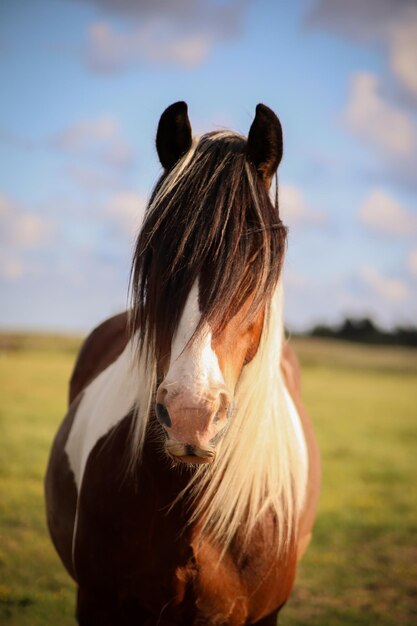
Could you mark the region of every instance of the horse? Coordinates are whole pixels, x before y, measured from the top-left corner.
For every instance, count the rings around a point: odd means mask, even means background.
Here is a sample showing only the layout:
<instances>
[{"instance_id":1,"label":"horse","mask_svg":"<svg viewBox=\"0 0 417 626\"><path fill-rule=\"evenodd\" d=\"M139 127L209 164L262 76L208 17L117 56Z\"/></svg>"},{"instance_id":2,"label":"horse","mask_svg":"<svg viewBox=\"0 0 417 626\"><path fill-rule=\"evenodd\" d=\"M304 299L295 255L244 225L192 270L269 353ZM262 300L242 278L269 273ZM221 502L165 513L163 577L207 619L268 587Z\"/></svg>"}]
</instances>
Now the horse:
<instances>
[{"instance_id":1,"label":"horse","mask_svg":"<svg viewBox=\"0 0 417 626\"><path fill-rule=\"evenodd\" d=\"M128 310L100 324L84 342L75 365L69 387L69 410L54 439L45 480L47 520L52 541L66 569L77 585L76 617L80 626L213 626L273 625L290 594L298 562L309 543L316 513L320 482L319 453L312 425L300 398L300 366L284 335L282 271L288 231L279 217L277 169L283 154L282 127L274 111L259 103L247 137L221 129L193 139L186 102L176 102L164 111L157 127L156 148L164 172L152 192L134 249L130 289L132 303ZM270 191L275 176L276 195Z\"/></svg>"}]
</instances>

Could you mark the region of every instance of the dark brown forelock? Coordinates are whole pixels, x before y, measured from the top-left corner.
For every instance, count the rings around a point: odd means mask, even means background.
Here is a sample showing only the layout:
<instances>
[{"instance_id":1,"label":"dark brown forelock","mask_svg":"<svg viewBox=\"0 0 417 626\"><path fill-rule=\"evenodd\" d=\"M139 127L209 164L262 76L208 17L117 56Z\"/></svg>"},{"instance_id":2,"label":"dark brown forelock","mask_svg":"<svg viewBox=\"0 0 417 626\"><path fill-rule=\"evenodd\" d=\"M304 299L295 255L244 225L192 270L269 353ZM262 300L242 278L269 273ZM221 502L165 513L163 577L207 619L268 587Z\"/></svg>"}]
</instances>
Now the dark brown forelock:
<instances>
[{"instance_id":1,"label":"dark brown forelock","mask_svg":"<svg viewBox=\"0 0 417 626\"><path fill-rule=\"evenodd\" d=\"M279 277L286 240L286 230L279 218L278 206L274 207L266 189L252 165L248 176L245 156L246 140L239 135L213 132L202 136L190 161L170 190L174 169L159 180L151 197L143 225L136 244L132 265L131 280L133 304L132 332L139 331L140 346L159 359L169 353L173 336L177 328L189 293L195 281L199 280L201 323L208 321L215 332L221 331L251 295L253 299L248 315L255 316L270 298Z\"/></svg>"}]
</instances>

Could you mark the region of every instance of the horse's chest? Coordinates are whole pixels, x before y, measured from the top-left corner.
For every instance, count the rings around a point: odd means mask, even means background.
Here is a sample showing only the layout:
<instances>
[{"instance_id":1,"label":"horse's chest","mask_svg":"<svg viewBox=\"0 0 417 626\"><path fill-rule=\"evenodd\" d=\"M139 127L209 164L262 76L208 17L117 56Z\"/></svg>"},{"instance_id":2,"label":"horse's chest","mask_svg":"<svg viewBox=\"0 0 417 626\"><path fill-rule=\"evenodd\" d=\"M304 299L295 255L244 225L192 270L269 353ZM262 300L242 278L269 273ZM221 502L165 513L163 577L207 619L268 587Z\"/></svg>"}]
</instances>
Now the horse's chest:
<instances>
[{"instance_id":1,"label":"horse's chest","mask_svg":"<svg viewBox=\"0 0 417 626\"><path fill-rule=\"evenodd\" d=\"M179 479L168 466L165 470L159 458L145 465L136 486L123 473L122 460L127 424L127 420L116 429L111 438L95 448L87 464L83 485L79 498L78 519L75 544L75 566L80 589L97 589L121 614L128 613L128 619L146 615L150 625L157 622L160 626L182 624L201 626L226 624L236 626L254 622L284 602L293 577L293 568L271 556L273 547L255 539L246 557L242 560L238 544L220 560L219 550L208 541L198 542L187 522L189 513L184 502L169 508L181 487Z\"/></svg>"},{"instance_id":2,"label":"horse's chest","mask_svg":"<svg viewBox=\"0 0 417 626\"><path fill-rule=\"evenodd\" d=\"M221 560L219 552L208 540L196 545L188 533L181 535L178 528L166 526L172 522L145 509L140 517L134 521L129 510L125 511L124 523L90 519L82 519L83 525L79 530L77 541L78 556L77 561L81 586L105 589L105 594L113 595L121 613L149 616L149 624L157 623L161 626L187 625L210 626L222 625L239 626L254 622L270 612L285 601L293 581L293 569L286 564L281 564L266 551L262 552L255 542L254 551L240 562L229 552Z\"/></svg>"}]
</instances>

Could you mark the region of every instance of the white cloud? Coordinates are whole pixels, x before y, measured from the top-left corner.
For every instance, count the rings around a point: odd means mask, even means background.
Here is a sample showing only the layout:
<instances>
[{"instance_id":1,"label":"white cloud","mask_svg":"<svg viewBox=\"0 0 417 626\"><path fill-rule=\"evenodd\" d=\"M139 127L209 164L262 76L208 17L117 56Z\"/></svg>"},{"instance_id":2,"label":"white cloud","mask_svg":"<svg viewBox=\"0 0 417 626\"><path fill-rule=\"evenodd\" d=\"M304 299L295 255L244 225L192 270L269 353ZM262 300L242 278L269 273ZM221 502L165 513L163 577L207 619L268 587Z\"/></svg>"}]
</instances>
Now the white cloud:
<instances>
[{"instance_id":1,"label":"white cloud","mask_svg":"<svg viewBox=\"0 0 417 626\"><path fill-rule=\"evenodd\" d=\"M318 0L313 7L308 22L314 26L322 26L329 27L355 40L377 44L385 49L389 66L395 78L417 100L417 6L414 0L357 0Z\"/></svg>"},{"instance_id":2,"label":"white cloud","mask_svg":"<svg viewBox=\"0 0 417 626\"><path fill-rule=\"evenodd\" d=\"M362 72L354 75L352 79L348 103L344 113L344 118L348 127L360 137L385 153L391 158L409 159L417 154L417 128L412 117L399 107L388 102L381 96L377 77L370 73Z\"/></svg>"},{"instance_id":3,"label":"white cloud","mask_svg":"<svg viewBox=\"0 0 417 626\"><path fill-rule=\"evenodd\" d=\"M394 326L415 324L417 312L417 299L415 291L403 276L387 276L378 268L369 265L345 272L341 271L325 278L321 272L312 274L308 264L305 267L289 273L286 269L284 274L285 296L285 317L290 329L305 329L317 324L337 324L347 317L359 318L370 317L383 327L389 328Z\"/></svg>"},{"instance_id":4,"label":"white cloud","mask_svg":"<svg viewBox=\"0 0 417 626\"><path fill-rule=\"evenodd\" d=\"M145 211L147 201L145 195L138 193L125 191L114 195L107 203L105 207L105 214L118 225L122 232L132 237L137 233L142 222Z\"/></svg>"},{"instance_id":5,"label":"white cloud","mask_svg":"<svg viewBox=\"0 0 417 626\"><path fill-rule=\"evenodd\" d=\"M43 253L54 240L56 233L56 225L50 220L28 209L5 195L0 195L0 277L10 284L38 272L38 255Z\"/></svg>"},{"instance_id":6,"label":"white cloud","mask_svg":"<svg viewBox=\"0 0 417 626\"><path fill-rule=\"evenodd\" d=\"M208 56L211 47L213 43L208 35L204 34L198 35L189 35L180 40L167 41L162 47L155 37L155 42L148 46L147 51L150 59L163 63L172 62L190 67L198 65Z\"/></svg>"},{"instance_id":7,"label":"white cloud","mask_svg":"<svg viewBox=\"0 0 417 626\"><path fill-rule=\"evenodd\" d=\"M409 270L413 276L417 278L417 248L412 250L409 253L407 265Z\"/></svg>"},{"instance_id":8,"label":"white cloud","mask_svg":"<svg viewBox=\"0 0 417 626\"><path fill-rule=\"evenodd\" d=\"M10 233L16 244L25 247L31 247L39 245L49 238L53 229L52 224L38 215L29 213L24 213L17 216L10 221Z\"/></svg>"},{"instance_id":9,"label":"white cloud","mask_svg":"<svg viewBox=\"0 0 417 626\"><path fill-rule=\"evenodd\" d=\"M117 30L105 21L98 21L92 24L88 30L84 59L92 70L103 72L119 72L128 68L146 63L174 64L189 67L196 66L205 60L216 43L233 39L241 32L243 15L247 5L247 0L229 0L225 2L213 2L209 0L179 0L175 2L160 2L153 0L131 0L123 3L118 0L85 0L95 5L105 14L118 16L118 26Z\"/></svg>"},{"instance_id":10,"label":"white cloud","mask_svg":"<svg viewBox=\"0 0 417 626\"><path fill-rule=\"evenodd\" d=\"M14 247L24 249L39 247L51 238L54 232L54 226L51 221L44 218L33 212L29 212L2 194L0 197L0 224L1 242L3 247Z\"/></svg>"},{"instance_id":11,"label":"white cloud","mask_svg":"<svg viewBox=\"0 0 417 626\"><path fill-rule=\"evenodd\" d=\"M360 222L374 231L389 235L408 236L415 234L417 231L417 216L401 204L394 198L381 189L377 189L372 191L360 206L358 214Z\"/></svg>"},{"instance_id":12,"label":"white cloud","mask_svg":"<svg viewBox=\"0 0 417 626\"><path fill-rule=\"evenodd\" d=\"M63 171L79 186L89 191L93 191L98 194L111 190L120 189L125 184L125 172L115 169L102 168L99 164L84 164L73 163Z\"/></svg>"},{"instance_id":13,"label":"white cloud","mask_svg":"<svg viewBox=\"0 0 417 626\"><path fill-rule=\"evenodd\" d=\"M88 120L81 120L73 124L62 132L54 136L51 140L51 145L56 148L65 152L78 155L85 154L93 158L101 161L113 167L123 169L129 166L133 159L133 153L132 149L129 145L122 137L119 123L113 116L103 116L96 119Z\"/></svg>"},{"instance_id":14,"label":"white cloud","mask_svg":"<svg viewBox=\"0 0 417 626\"><path fill-rule=\"evenodd\" d=\"M0 265L0 276L8 280L15 280L19 279L26 273L27 269L21 260L14 258L8 258L3 261Z\"/></svg>"},{"instance_id":15,"label":"white cloud","mask_svg":"<svg viewBox=\"0 0 417 626\"><path fill-rule=\"evenodd\" d=\"M404 280L386 277L377 268L370 266L363 266L359 273L360 277L365 284L373 293L384 301L397 303L405 301L409 297L410 293L409 289Z\"/></svg>"},{"instance_id":16,"label":"white cloud","mask_svg":"<svg viewBox=\"0 0 417 626\"><path fill-rule=\"evenodd\" d=\"M380 79L370 72L361 72L354 75L350 87L348 102L344 112L344 119L347 127L377 152L382 168L376 175L389 176L398 183L415 189L417 182L415 173L417 169L417 121L415 104L417 100L417 3L413 0L314 0L306 23L315 28L325 28L362 44L376 46L380 56L385 53L387 68Z\"/></svg>"},{"instance_id":17,"label":"white cloud","mask_svg":"<svg viewBox=\"0 0 417 626\"><path fill-rule=\"evenodd\" d=\"M242 14L247 5L247 0L223 0L219 3L212 0L177 0L171 3L164 0L80 0L86 3L94 5L103 12L113 16L117 15L119 19L131 22L138 21L146 22L153 21L171 22L177 29L194 27L204 25L215 31L217 37L225 38L234 36L240 29Z\"/></svg>"},{"instance_id":18,"label":"white cloud","mask_svg":"<svg viewBox=\"0 0 417 626\"><path fill-rule=\"evenodd\" d=\"M109 116L105 116L98 119L89 121L80 121L74 124L60 135L56 138L56 144L65 149L75 151L85 148L85 144L92 140L97 141L112 139L118 135L119 129L117 121L113 118Z\"/></svg>"},{"instance_id":19,"label":"white cloud","mask_svg":"<svg viewBox=\"0 0 417 626\"><path fill-rule=\"evenodd\" d=\"M118 16L119 28L115 29L106 22L101 21L93 23L88 30L85 60L91 69L101 72L116 72L148 62L192 66L197 65L204 61L217 43L236 37L241 31L243 14L247 4L247 0L231 0L219 3L210 3L205 0L178 0L178 2L162 2L143 0L120 2L112 0L88 0L100 8L103 13Z\"/></svg>"},{"instance_id":20,"label":"white cloud","mask_svg":"<svg viewBox=\"0 0 417 626\"><path fill-rule=\"evenodd\" d=\"M388 43L390 55L389 61L391 69L394 74L413 96L417 99L417 5L406 13L403 18L394 23L388 31Z\"/></svg>"},{"instance_id":21,"label":"white cloud","mask_svg":"<svg viewBox=\"0 0 417 626\"><path fill-rule=\"evenodd\" d=\"M281 217L284 223L294 224L305 223L316 223L321 224L326 221L326 217L324 213L308 206L303 195L302 191L292 184L285 183L279 186L279 204Z\"/></svg>"},{"instance_id":22,"label":"white cloud","mask_svg":"<svg viewBox=\"0 0 417 626\"><path fill-rule=\"evenodd\" d=\"M191 34L180 37L163 26L152 24L136 27L132 30L117 33L112 27L105 23L94 23L89 28L87 44L87 58L89 66L99 72L118 71L129 65L134 65L149 61L161 63L178 64L191 67L199 64L206 58L212 43L208 35L204 34Z\"/></svg>"},{"instance_id":23,"label":"white cloud","mask_svg":"<svg viewBox=\"0 0 417 626\"><path fill-rule=\"evenodd\" d=\"M4 216L8 214L11 210L11 203L9 199L5 196L1 194L0 195L0 216Z\"/></svg>"}]
</instances>

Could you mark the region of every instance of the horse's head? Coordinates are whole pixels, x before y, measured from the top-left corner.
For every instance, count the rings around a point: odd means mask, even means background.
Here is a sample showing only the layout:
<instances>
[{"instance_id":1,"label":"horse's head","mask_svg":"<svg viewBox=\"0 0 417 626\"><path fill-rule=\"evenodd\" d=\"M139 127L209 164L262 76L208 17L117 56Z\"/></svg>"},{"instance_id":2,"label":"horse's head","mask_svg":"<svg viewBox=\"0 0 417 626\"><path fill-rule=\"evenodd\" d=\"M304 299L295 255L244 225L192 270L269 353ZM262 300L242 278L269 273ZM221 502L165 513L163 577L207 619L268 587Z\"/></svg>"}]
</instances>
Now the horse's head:
<instances>
[{"instance_id":1,"label":"horse's head","mask_svg":"<svg viewBox=\"0 0 417 626\"><path fill-rule=\"evenodd\" d=\"M195 463L207 463L212 461L215 455L216 446L233 415L233 405L234 391L243 366L252 359L258 347L262 329L263 312L258 313L255 319L245 320L246 305L230 320L222 330L215 332L208 322L200 324L201 315L199 307L199 289L196 283L189 295L177 330L174 336L170 353L163 369L163 379L158 388L156 398L156 415L167 434L166 448L169 454L179 461ZM194 332L200 323L199 332L193 337Z\"/></svg>"},{"instance_id":2,"label":"horse's head","mask_svg":"<svg viewBox=\"0 0 417 626\"><path fill-rule=\"evenodd\" d=\"M193 142L185 103L179 101L164 112L159 123L156 142L159 158L165 170L152 195L136 248L133 267L134 326L139 332L141 346L156 363L158 375L155 410L156 416L166 435L165 449L174 460L189 463L208 463L214 460L217 446L233 417L235 391L244 367L254 359L259 346L268 305L278 280L284 251L286 231L279 218L277 203L273 205L269 196L270 184L282 157L282 134L280 122L274 113L264 105L259 104L247 139L237 134L226 131L210 133Z\"/></svg>"}]
</instances>

